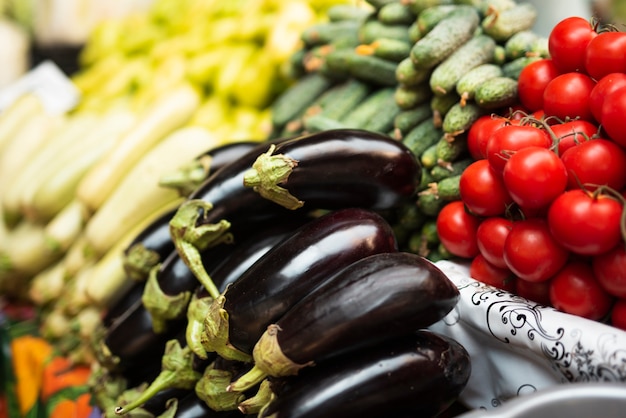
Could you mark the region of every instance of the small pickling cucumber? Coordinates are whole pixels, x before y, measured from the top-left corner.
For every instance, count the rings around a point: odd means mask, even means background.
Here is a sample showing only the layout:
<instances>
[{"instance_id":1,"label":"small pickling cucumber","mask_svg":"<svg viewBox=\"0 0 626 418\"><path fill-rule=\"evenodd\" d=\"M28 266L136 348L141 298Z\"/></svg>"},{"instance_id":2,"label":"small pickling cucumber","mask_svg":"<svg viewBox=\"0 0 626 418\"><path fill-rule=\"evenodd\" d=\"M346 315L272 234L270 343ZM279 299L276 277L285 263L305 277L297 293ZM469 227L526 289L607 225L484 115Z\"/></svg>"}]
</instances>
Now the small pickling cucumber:
<instances>
[{"instance_id":1,"label":"small pickling cucumber","mask_svg":"<svg viewBox=\"0 0 626 418\"><path fill-rule=\"evenodd\" d=\"M452 106L460 102L461 98L456 92L455 90L444 95L435 95L431 98L430 105L433 116L433 119L436 126L441 127L443 123L443 119Z\"/></svg>"},{"instance_id":2,"label":"small pickling cucumber","mask_svg":"<svg viewBox=\"0 0 626 418\"><path fill-rule=\"evenodd\" d=\"M343 124L352 128L361 128L368 124L371 119L375 118L382 109L395 101L395 88L391 87L384 87L374 91L355 108L343 118L340 120Z\"/></svg>"},{"instance_id":3,"label":"small pickling cucumber","mask_svg":"<svg viewBox=\"0 0 626 418\"><path fill-rule=\"evenodd\" d=\"M491 37L484 35L479 35L472 38L461 46L435 68L430 78L430 86L433 93L442 95L455 90L456 85L462 76L472 69L480 65L488 63L492 61L496 43Z\"/></svg>"},{"instance_id":4,"label":"small pickling cucumber","mask_svg":"<svg viewBox=\"0 0 626 418\"><path fill-rule=\"evenodd\" d=\"M453 12L441 21L419 40L414 44L411 50L410 57L414 65L418 68L432 68L444 60L462 45L466 43L473 35L480 23L480 19L478 14L474 8L470 6L466 6Z\"/></svg>"},{"instance_id":5,"label":"small pickling cucumber","mask_svg":"<svg viewBox=\"0 0 626 418\"><path fill-rule=\"evenodd\" d=\"M327 53L324 59L324 64L320 67L319 72L330 78L336 77L343 78L352 77L362 81L381 86L394 86L397 84L396 77L396 63L376 56L363 54L352 48L334 49Z\"/></svg>"},{"instance_id":6,"label":"small pickling cucumber","mask_svg":"<svg viewBox=\"0 0 626 418\"><path fill-rule=\"evenodd\" d=\"M438 164L430 170L431 179L436 182L440 181L445 178L453 176L459 175L474 161L470 158L463 158L456 161Z\"/></svg>"},{"instance_id":7,"label":"small pickling cucumber","mask_svg":"<svg viewBox=\"0 0 626 418\"><path fill-rule=\"evenodd\" d=\"M420 33L425 34L429 32L433 28L443 19L448 16L452 12L457 9L458 6L455 4L440 4L428 8L419 13L416 20L416 23L419 29Z\"/></svg>"},{"instance_id":8,"label":"small pickling cucumber","mask_svg":"<svg viewBox=\"0 0 626 418\"><path fill-rule=\"evenodd\" d=\"M418 158L422 158L427 149L431 147L438 142L442 135L442 130L434 125L432 118L428 118L421 122L408 132L402 140L402 143ZM426 161L428 166L433 167L436 161L431 164L427 156L422 162Z\"/></svg>"},{"instance_id":9,"label":"small pickling cucumber","mask_svg":"<svg viewBox=\"0 0 626 418\"><path fill-rule=\"evenodd\" d=\"M408 32L408 25L400 24L385 24L381 22L375 17L371 17L362 23L358 31L359 39L361 43L370 43L381 38L390 38L410 42Z\"/></svg>"},{"instance_id":10,"label":"small pickling cucumber","mask_svg":"<svg viewBox=\"0 0 626 418\"><path fill-rule=\"evenodd\" d=\"M395 1L384 5L378 11L377 17L380 22L389 25L410 25L418 17L413 12L410 7L402 2Z\"/></svg>"},{"instance_id":11,"label":"small pickling cucumber","mask_svg":"<svg viewBox=\"0 0 626 418\"><path fill-rule=\"evenodd\" d=\"M356 108L359 103L368 96L372 89L370 85L354 78L350 78L342 83L332 87L325 95L325 99L321 104L321 108L320 113L325 116L337 120L339 120Z\"/></svg>"},{"instance_id":12,"label":"small pickling cucumber","mask_svg":"<svg viewBox=\"0 0 626 418\"><path fill-rule=\"evenodd\" d=\"M539 38L539 34L529 29L514 33L504 44L506 59L510 61L517 58L525 56L534 49Z\"/></svg>"},{"instance_id":13,"label":"small pickling cucumber","mask_svg":"<svg viewBox=\"0 0 626 418\"><path fill-rule=\"evenodd\" d=\"M507 62L506 53L505 47L503 45L497 44L495 50L494 48L494 52L493 63L497 65L502 65L506 63Z\"/></svg>"},{"instance_id":14,"label":"small pickling cucumber","mask_svg":"<svg viewBox=\"0 0 626 418\"><path fill-rule=\"evenodd\" d=\"M531 29L534 25L538 15L536 7L531 3L517 3L515 7L495 13L488 13L482 21L481 26L485 34L500 42L505 42L516 33Z\"/></svg>"},{"instance_id":15,"label":"small pickling cucumber","mask_svg":"<svg viewBox=\"0 0 626 418\"><path fill-rule=\"evenodd\" d=\"M439 137L434 141L436 142L432 144L425 149L420 156L420 162L424 168L428 169L432 169L437 163L437 148L439 142L443 136L439 134Z\"/></svg>"},{"instance_id":16,"label":"small pickling cucumber","mask_svg":"<svg viewBox=\"0 0 626 418\"><path fill-rule=\"evenodd\" d=\"M371 15L371 10L367 8L352 4L336 4L336 5L329 7L326 12L326 17L327 15L329 21L334 22L338 21L353 20L361 22Z\"/></svg>"},{"instance_id":17,"label":"small pickling cucumber","mask_svg":"<svg viewBox=\"0 0 626 418\"><path fill-rule=\"evenodd\" d=\"M362 44L357 47L357 51L363 54L367 55L367 54L379 57L394 62L399 62L405 59L409 56L412 44L403 40L387 38L381 38L369 44Z\"/></svg>"},{"instance_id":18,"label":"small pickling cucumber","mask_svg":"<svg viewBox=\"0 0 626 418\"><path fill-rule=\"evenodd\" d=\"M483 17L490 12L501 12L507 10L516 6L516 0L454 0L454 3L459 4L471 5L476 8Z\"/></svg>"},{"instance_id":19,"label":"small pickling cucumber","mask_svg":"<svg viewBox=\"0 0 626 418\"><path fill-rule=\"evenodd\" d=\"M418 15L425 10L431 7L449 4L453 4L456 0L405 0L415 14Z\"/></svg>"},{"instance_id":20,"label":"small pickling cucumber","mask_svg":"<svg viewBox=\"0 0 626 418\"><path fill-rule=\"evenodd\" d=\"M314 133L328 130L339 129L343 129L347 128L347 126L336 120L332 118L318 113L313 115L303 117L303 121L304 129L307 133Z\"/></svg>"},{"instance_id":21,"label":"small pickling cucumber","mask_svg":"<svg viewBox=\"0 0 626 418\"><path fill-rule=\"evenodd\" d=\"M403 110L411 109L429 101L432 96L432 93L429 88L428 83L424 82L415 86L408 86L400 85L396 88L395 99L396 104Z\"/></svg>"},{"instance_id":22,"label":"small pickling cucumber","mask_svg":"<svg viewBox=\"0 0 626 418\"><path fill-rule=\"evenodd\" d=\"M435 153L437 161L437 164L442 164L445 162L453 162L461 156L467 151L467 141L466 135L458 135L452 138L445 135L437 142Z\"/></svg>"},{"instance_id":23,"label":"small pickling cucumber","mask_svg":"<svg viewBox=\"0 0 626 418\"><path fill-rule=\"evenodd\" d=\"M502 76L503 72L501 66L491 63L487 63L478 66L470 70L461 77L457 83L456 87L456 91L465 104L465 102L474 98L476 88L485 81L492 78Z\"/></svg>"},{"instance_id":24,"label":"small pickling cucumber","mask_svg":"<svg viewBox=\"0 0 626 418\"><path fill-rule=\"evenodd\" d=\"M402 110L396 103L395 99L388 98L381 106L375 117L370 118L364 125L363 129L370 131L389 135L389 132L392 132L395 118Z\"/></svg>"},{"instance_id":25,"label":"small pickling cucumber","mask_svg":"<svg viewBox=\"0 0 626 418\"><path fill-rule=\"evenodd\" d=\"M334 83L330 79L319 73L313 73L300 78L291 88L287 90L273 102L271 111L273 125L277 127L281 127L294 118L311 104L317 98L330 87Z\"/></svg>"},{"instance_id":26,"label":"small pickling cucumber","mask_svg":"<svg viewBox=\"0 0 626 418\"><path fill-rule=\"evenodd\" d=\"M334 39L340 36L345 36L345 34L351 34L356 39L358 39L358 29L360 26L360 22L353 20L344 20L340 21L330 21L317 23L307 28L302 32L301 37L302 40L307 47L330 44Z\"/></svg>"},{"instance_id":27,"label":"small pickling cucumber","mask_svg":"<svg viewBox=\"0 0 626 418\"><path fill-rule=\"evenodd\" d=\"M432 116L432 112L430 107L430 103L425 103L411 109L402 111L394 118L394 127L396 131L395 135L396 139L401 139L405 137L407 133L419 124Z\"/></svg>"},{"instance_id":28,"label":"small pickling cucumber","mask_svg":"<svg viewBox=\"0 0 626 418\"><path fill-rule=\"evenodd\" d=\"M459 200L461 199L460 190L460 174L456 174L442 179L436 183L437 193L438 197L442 200L446 201Z\"/></svg>"},{"instance_id":29,"label":"small pickling cucumber","mask_svg":"<svg viewBox=\"0 0 626 418\"><path fill-rule=\"evenodd\" d=\"M412 86L420 84L429 79L432 72L432 69L429 68L419 69L414 66L412 60L409 58L405 58L397 64L396 71L396 78L397 82L403 85L408 86Z\"/></svg>"},{"instance_id":30,"label":"small pickling cucumber","mask_svg":"<svg viewBox=\"0 0 626 418\"><path fill-rule=\"evenodd\" d=\"M375 9L378 10L385 6L385 5L396 2L398 0L366 0L364 1Z\"/></svg>"},{"instance_id":31,"label":"small pickling cucumber","mask_svg":"<svg viewBox=\"0 0 626 418\"><path fill-rule=\"evenodd\" d=\"M471 101L462 106L460 102L452 106L445 116L443 120L442 128L444 133L449 136L454 136L468 131L474 122L480 117L487 113L487 110L473 101Z\"/></svg>"},{"instance_id":32,"label":"small pickling cucumber","mask_svg":"<svg viewBox=\"0 0 626 418\"><path fill-rule=\"evenodd\" d=\"M543 57L534 55L525 56L509 61L502 65L503 75L517 80L521 71L528 65L533 62L540 60Z\"/></svg>"},{"instance_id":33,"label":"small pickling cucumber","mask_svg":"<svg viewBox=\"0 0 626 418\"><path fill-rule=\"evenodd\" d=\"M416 20L411 24L407 27L409 41L413 44L417 42L423 35L420 30Z\"/></svg>"},{"instance_id":34,"label":"small pickling cucumber","mask_svg":"<svg viewBox=\"0 0 626 418\"><path fill-rule=\"evenodd\" d=\"M515 104L518 100L518 81L509 77L499 76L487 80L480 84L476 89L474 98L477 104L482 107L488 109L494 109Z\"/></svg>"},{"instance_id":35,"label":"small pickling cucumber","mask_svg":"<svg viewBox=\"0 0 626 418\"><path fill-rule=\"evenodd\" d=\"M447 202L444 200L439 198L437 194L428 189L423 191L418 194L417 203L418 208L427 216L436 217L443 207Z\"/></svg>"}]
</instances>

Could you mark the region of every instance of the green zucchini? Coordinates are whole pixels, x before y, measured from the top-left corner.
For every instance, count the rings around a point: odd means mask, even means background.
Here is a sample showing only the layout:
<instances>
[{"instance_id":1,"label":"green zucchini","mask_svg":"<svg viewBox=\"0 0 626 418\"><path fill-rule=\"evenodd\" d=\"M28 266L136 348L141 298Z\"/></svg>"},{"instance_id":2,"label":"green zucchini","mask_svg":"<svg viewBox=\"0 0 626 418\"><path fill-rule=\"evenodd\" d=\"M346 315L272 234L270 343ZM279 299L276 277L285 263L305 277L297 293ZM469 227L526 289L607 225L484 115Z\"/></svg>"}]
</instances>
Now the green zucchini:
<instances>
[{"instance_id":1,"label":"green zucchini","mask_svg":"<svg viewBox=\"0 0 626 418\"><path fill-rule=\"evenodd\" d=\"M271 112L272 124L276 127L282 127L301 113L316 99L323 93L330 88L333 83L328 77L318 73L312 73L301 78L274 101L271 107Z\"/></svg>"},{"instance_id":2,"label":"green zucchini","mask_svg":"<svg viewBox=\"0 0 626 418\"><path fill-rule=\"evenodd\" d=\"M412 60L409 58L405 58L397 64L395 71L396 80L397 82L406 86L411 86L418 85L429 79L432 72L431 68L423 69L419 69L414 66Z\"/></svg>"},{"instance_id":3,"label":"green zucchini","mask_svg":"<svg viewBox=\"0 0 626 418\"><path fill-rule=\"evenodd\" d=\"M487 14L481 22L481 27L486 35L488 35L498 42L506 42L510 37L519 32L532 29L537 19L537 8L531 3L519 3L514 7L495 13Z\"/></svg>"},{"instance_id":4,"label":"green zucchini","mask_svg":"<svg viewBox=\"0 0 626 418\"><path fill-rule=\"evenodd\" d=\"M455 136L468 130L477 119L487 113L487 110L471 100L463 105L459 102L451 107L444 117L442 126L443 132L449 136Z\"/></svg>"},{"instance_id":5,"label":"green zucchini","mask_svg":"<svg viewBox=\"0 0 626 418\"><path fill-rule=\"evenodd\" d=\"M428 83L425 82L415 86L408 86L400 85L396 88L395 95L395 102L402 110L406 110L414 108L429 101L432 96Z\"/></svg>"},{"instance_id":6,"label":"green zucchini","mask_svg":"<svg viewBox=\"0 0 626 418\"><path fill-rule=\"evenodd\" d=\"M414 44L411 50L410 57L414 65L418 68L431 68L443 61L462 45L466 43L474 34L475 29L479 26L480 22L479 16L475 9L469 6L466 6L451 13L445 18L440 21L433 28Z\"/></svg>"},{"instance_id":7,"label":"green zucchini","mask_svg":"<svg viewBox=\"0 0 626 418\"><path fill-rule=\"evenodd\" d=\"M414 22L417 16L413 12L409 6L401 2L392 2L382 6L378 11L377 17L380 22L389 25L405 25L407 26Z\"/></svg>"},{"instance_id":8,"label":"green zucchini","mask_svg":"<svg viewBox=\"0 0 626 418\"><path fill-rule=\"evenodd\" d=\"M468 71L478 66L492 61L496 43L490 36L480 35L471 39L461 46L433 70L430 79L430 86L434 94L445 94L454 90L457 83L462 76Z\"/></svg>"},{"instance_id":9,"label":"green zucchini","mask_svg":"<svg viewBox=\"0 0 626 418\"><path fill-rule=\"evenodd\" d=\"M475 101L480 107L488 109L496 109L501 107L514 105L518 100L518 81L509 77L499 76L487 80L482 83L476 88L475 95Z\"/></svg>"},{"instance_id":10,"label":"green zucchini","mask_svg":"<svg viewBox=\"0 0 626 418\"><path fill-rule=\"evenodd\" d=\"M490 63L485 63L471 69L462 76L457 83L456 87L456 91L464 102L465 102L474 98L476 88L485 81L492 78L502 76L503 72L501 66Z\"/></svg>"}]
</instances>

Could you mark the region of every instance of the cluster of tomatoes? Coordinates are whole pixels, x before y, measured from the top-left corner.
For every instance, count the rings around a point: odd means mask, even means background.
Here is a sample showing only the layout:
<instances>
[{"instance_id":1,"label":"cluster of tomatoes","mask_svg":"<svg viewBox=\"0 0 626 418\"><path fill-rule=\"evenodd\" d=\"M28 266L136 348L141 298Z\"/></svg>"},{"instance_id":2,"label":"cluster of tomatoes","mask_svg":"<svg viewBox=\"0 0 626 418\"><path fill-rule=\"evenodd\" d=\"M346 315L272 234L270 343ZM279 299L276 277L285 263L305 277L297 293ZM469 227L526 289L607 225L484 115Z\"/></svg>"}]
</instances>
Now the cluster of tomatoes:
<instances>
[{"instance_id":1,"label":"cluster of tomatoes","mask_svg":"<svg viewBox=\"0 0 626 418\"><path fill-rule=\"evenodd\" d=\"M460 182L461 200L447 204L437 218L437 229L441 242L451 254L471 260L470 273L474 278L568 313L595 320L606 321L619 328L626 329L626 61L626 33L599 29L583 18L573 17L562 20L554 27L549 37L550 58L539 60L527 66L519 76L518 91L521 111L504 116L486 115L474 123L467 136L468 147L474 162L463 172Z\"/></svg>"}]
</instances>

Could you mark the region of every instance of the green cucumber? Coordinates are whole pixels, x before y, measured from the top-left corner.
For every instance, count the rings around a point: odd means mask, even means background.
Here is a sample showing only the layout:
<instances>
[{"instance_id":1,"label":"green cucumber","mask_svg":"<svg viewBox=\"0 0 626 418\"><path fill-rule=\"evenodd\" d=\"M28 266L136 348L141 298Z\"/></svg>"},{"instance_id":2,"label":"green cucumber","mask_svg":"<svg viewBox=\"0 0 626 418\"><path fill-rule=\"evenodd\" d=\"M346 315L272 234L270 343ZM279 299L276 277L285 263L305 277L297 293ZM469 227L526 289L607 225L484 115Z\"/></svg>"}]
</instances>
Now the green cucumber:
<instances>
[{"instance_id":1,"label":"green cucumber","mask_svg":"<svg viewBox=\"0 0 626 418\"><path fill-rule=\"evenodd\" d=\"M440 5L436 5L428 8L419 13L417 17L416 23L419 29L420 33L425 34L429 32L433 28L443 19L449 16L452 12L456 10L458 6L454 4L442 4Z\"/></svg>"},{"instance_id":2,"label":"green cucumber","mask_svg":"<svg viewBox=\"0 0 626 418\"><path fill-rule=\"evenodd\" d=\"M433 116L433 119L436 126L441 127L443 123L443 119L452 106L460 102L461 98L455 91L449 93L444 95L435 95L431 98L430 105Z\"/></svg>"},{"instance_id":3,"label":"green cucumber","mask_svg":"<svg viewBox=\"0 0 626 418\"><path fill-rule=\"evenodd\" d=\"M410 58L405 58L397 64L395 72L396 80L399 83L406 86L413 86L421 84L425 81L429 80L432 70L428 68L429 69L419 69L414 66Z\"/></svg>"},{"instance_id":4,"label":"green cucumber","mask_svg":"<svg viewBox=\"0 0 626 418\"><path fill-rule=\"evenodd\" d=\"M411 9L415 15L418 15L428 8L441 5L451 4L455 1L451 0L403 0Z\"/></svg>"},{"instance_id":5,"label":"green cucumber","mask_svg":"<svg viewBox=\"0 0 626 418\"><path fill-rule=\"evenodd\" d=\"M425 169L431 169L436 165L438 160L437 157L437 150L438 144L443 136L440 135L438 139L432 144L425 149L420 156L420 162Z\"/></svg>"},{"instance_id":6,"label":"green cucumber","mask_svg":"<svg viewBox=\"0 0 626 418\"><path fill-rule=\"evenodd\" d=\"M430 190L424 190L418 194L417 205L424 214L432 217L436 217L443 207L447 202L439 198L437 194Z\"/></svg>"},{"instance_id":7,"label":"green cucumber","mask_svg":"<svg viewBox=\"0 0 626 418\"><path fill-rule=\"evenodd\" d=\"M302 112L323 93L333 85L333 81L321 74L317 73L312 73L301 78L274 101L271 107L271 114L272 124L276 127L283 127Z\"/></svg>"},{"instance_id":8,"label":"green cucumber","mask_svg":"<svg viewBox=\"0 0 626 418\"><path fill-rule=\"evenodd\" d=\"M406 110L414 108L429 101L432 96L432 93L429 88L428 83L425 82L415 86L408 86L400 85L396 88L395 95L395 102L402 110Z\"/></svg>"},{"instance_id":9,"label":"green cucumber","mask_svg":"<svg viewBox=\"0 0 626 418\"><path fill-rule=\"evenodd\" d=\"M336 129L343 129L348 127L336 120L324 115L320 114L314 114L312 115L303 117L303 124L304 130L308 133L313 133L327 130Z\"/></svg>"},{"instance_id":10,"label":"green cucumber","mask_svg":"<svg viewBox=\"0 0 626 418\"><path fill-rule=\"evenodd\" d=\"M427 152L426 150L434 146L438 142L442 135L442 130L434 125L432 118L429 118L422 121L407 133L402 140L402 142L416 157L421 159L424 167L429 168L434 167L436 160L431 163L428 156L424 157ZM434 153L435 149L433 147L432 152Z\"/></svg>"},{"instance_id":11,"label":"green cucumber","mask_svg":"<svg viewBox=\"0 0 626 418\"><path fill-rule=\"evenodd\" d=\"M437 182L449 177L459 175L463 173L463 171L474 161L470 158L464 158L451 162L443 162L433 167L430 171L432 181Z\"/></svg>"},{"instance_id":12,"label":"green cucumber","mask_svg":"<svg viewBox=\"0 0 626 418\"><path fill-rule=\"evenodd\" d=\"M407 26L414 22L417 16L413 12L409 6L401 2L392 2L382 6L378 11L377 17L380 22L389 25L405 25Z\"/></svg>"},{"instance_id":13,"label":"green cucumber","mask_svg":"<svg viewBox=\"0 0 626 418\"><path fill-rule=\"evenodd\" d=\"M510 61L517 58L525 56L534 48L540 35L529 29L514 33L504 44L506 59Z\"/></svg>"},{"instance_id":14,"label":"green cucumber","mask_svg":"<svg viewBox=\"0 0 626 418\"><path fill-rule=\"evenodd\" d=\"M531 55L517 58L502 65L503 75L517 80L519 77L519 75L524 68L531 63L543 59L539 56Z\"/></svg>"},{"instance_id":15,"label":"green cucumber","mask_svg":"<svg viewBox=\"0 0 626 418\"><path fill-rule=\"evenodd\" d=\"M321 105L321 114L332 119L339 120L358 106L371 92L371 86L359 80L350 78L344 82L335 86L329 90L326 99ZM331 89L333 92L331 95Z\"/></svg>"},{"instance_id":16,"label":"green cucumber","mask_svg":"<svg viewBox=\"0 0 626 418\"><path fill-rule=\"evenodd\" d=\"M518 100L518 81L509 77L499 76L487 80L480 84L476 89L474 98L477 104L483 108L488 109L496 109L501 107L514 105Z\"/></svg>"},{"instance_id":17,"label":"green cucumber","mask_svg":"<svg viewBox=\"0 0 626 418\"><path fill-rule=\"evenodd\" d=\"M381 38L366 46L371 48L373 55L394 62L399 62L405 59L409 56L412 45L408 42L401 40L386 38Z\"/></svg>"},{"instance_id":18,"label":"green cucumber","mask_svg":"<svg viewBox=\"0 0 626 418\"><path fill-rule=\"evenodd\" d=\"M465 101L473 99L476 88L486 80L496 77L502 76L503 72L501 66L490 63L486 63L473 68L464 74L457 83L456 87L456 91L460 96L463 101Z\"/></svg>"},{"instance_id":19,"label":"green cucumber","mask_svg":"<svg viewBox=\"0 0 626 418\"><path fill-rule=\"evenodd\" d=\"M408 132L409 132L419 124L432 116L432 112L429 103L425 103L412 109L402 111L394 118L394 127L400 135L395 135L399 139L404 138Z\"/></svg>"},{"instance_id":20,"label":"green cucumber","mask_svg":"<svg viewBox=\"0 0 626 418\"><path fill-rule=\"evenodd\" d=\"M397 86L396 75L396 63L376 56L360 54L353 50L348 55L348 71L351 76L360 80L381 86Z\"/></svg>"},{"instance_id":21,"label":"green cucumber","mask_svg":"<svg viewBox=\"0 0 626 418\"><path fill-rule=\"evenodd\" d=\"M423 35L421 32L417 23L417 20L410 25L409 26L407 30L408 32L408 38L410 43L412 44L416 43L419 39L421 39Z\"/></svg>"},{"instance_id":22,"label":"green cucumber","mask_svg":"<svg viewBox=\"0 0 626 418\"><path fill-rule=\"evenodd\" d=\"M403 110L396 104L395 98L390 97L382 103L376 115L369 120L363 125L363 129L370 131L386 134L389 134L389 131L393 131L395 117Z\"/></svg>"},{"instance_id":23,"label":"green cucumber","mask_svg":"<svg viewBox=\"0 0 626 418\"><path fill-rule=\"evenodd\" d=\"M453 12L445 18L440 21L433 28L414 44L411 50L410 57L414 65L418 68L431 68L443 61L462 45L466 43L474 34L475 29L479 26L480 22L479 16L475 9L469 6L466 6Z\"/></svg>"},{"instance_id":24,"label":"green cucumber","mask_svg":"<svg viewBox=\"0 0 626 418\"><path fill-rule=\"evenodd\" d=\"M446 201L461 200L460 189L460 182L461 174L457 174L442 179L436 182L436 186L437 194L440 199Z\"/></svg>"},{"instance_id":25,"label":"green cucumber","mask_svg":"<svg viewBox=\"0 0 626 418\"><path fill-rule=\"evenodd\" d=\"M360 26L360 22L352 20L344 20L340 21L335 21L321 22L305 28L301 34L301 38L307 48L308 47L330 44L338 37L346 36L346 34L350 34L358 41L358 29Z\"/></svg>"},{"instance_id":26,"label":"green cucumber","mask_svg":"<svg viewBox=\"0 0 626 418\"><path fill-rule=\"evenodd\" d=\"M471 101L463 105L459 102L452 106L444 117L442 126L443 132L449 136L455 136L468 130L477 119L487 113L487 110L476 103Z\"/></svg>"},{"instance_id":27,"label":"green cucumber","mask_svg":"<svg viewBox=\"0 0 626 418\"><path fill-rule=\"evenodd\" d=\"M480 35L471 39L461 46L435 68L430 78L430 82L431 90L436 94L445 94L454 90L459 79L468 71L478 66L492 61L496 43L490 36Z\"/></svg>"},{"instance_id":28,"label":"green cucumber","mask_svg":"<svg viewBox=\"0 0 626 418\"><path fill-rule=\"evenodd\" d=\"M497 44L495 49L494 50L493 63L497 65L501 65L501 66L507 62L506 53L505 47L503 45Z\"/></svg>"},{"instance_id":29,"label":"green cucumber","mask_svg":"<svg viewBox=\"0 0 626 418\"><path fill-rule=\"evenodd\" d=\"M375 9L378 10L385 6L386 5L395 2L399 0L365 0L366 4L367 3Z\"/></svg>"},{"instance_id":30,"label":"green cucumber","mask_svg":"<svg viewBox=\"0 0 626 418\"><path fill-rule=\"evenodd\" d=\"M422 165L421 170L421 175L420 182L417 187L417 191L419 192L427 189L431 186L429 186L433 181L430 173L430 169Z\"/></svg>"},{"instance_id":31,"label":"green cucumber","mask_svg":"<svg viewBox=\"0 0 626 418\"><path fill-rule=\"evenodd\" d=\"M473 6L475 8L476 8L483 17L487 14L491 12L501 12L512 8L516 6L516 0L453 0L457 4L461 4Z\"/></svg>"},{"instance_id":32,"label":"green cucumber","mask_svg":"<svg viewBox=\"0 0 626 418\"><path fill-rule=\"evenodd\" d=\"M445 162L452 162L454 161L467 152L467 146L466 135L458 135L452 138L446 135L444 135L437 143L435 153L437 164L442 164Z\"/></svg>"},{"instance_id":33,"label":"green cucumber","mask_svg":"<svg viewBox=\"0 0 626 418\"><path fill-rule=\"evenodd\" d=\"M349 20L361 22L363 21L373 13L370 10L356 5L350 4L337 4L332 6L327 9L326 14L328 20L332 22Z\"/></svg>"},{"instance_id":34,"label":"green cucumber","mask_svg":"<svg viewBox=\"0 0 626 418\"><path fill-rule=\"evenodd\" d=\"M510 37L519 32L532 29L537 19L537 8L531 3L519 3L514 7L495 13L487 14L481 22L481 27L486 35L488 35L498 42L506 42Z\"/></svg>"},{"instance_id":35,"label":"green cucumber","mask_svg":"<svg viewBox=\"0 0 626 418\"><path fill-rule=\"evenodd\" d=\"M381 22L374 17L370 17L366 21L362 23L358 31L358 35L360 43L368 44L382 38L396 39L401 41L410 42L407 25L398 25L400 24L391 25L385 24Z\"/></svg>"},{"instance_id":36,"label":"green cucumber","mask_svg":"<svg viewBox=\"0 0 626 418\"><path fill-rule=\"evenodd\" d=\"M351 128L363 128L369 123L371 119L376 118L378 113L391 102L395 102L395 88L391 87L382 87L372 92L355 108L349 113L339 120L343 123L343 124Z\"/></svg>"}]
</instances>

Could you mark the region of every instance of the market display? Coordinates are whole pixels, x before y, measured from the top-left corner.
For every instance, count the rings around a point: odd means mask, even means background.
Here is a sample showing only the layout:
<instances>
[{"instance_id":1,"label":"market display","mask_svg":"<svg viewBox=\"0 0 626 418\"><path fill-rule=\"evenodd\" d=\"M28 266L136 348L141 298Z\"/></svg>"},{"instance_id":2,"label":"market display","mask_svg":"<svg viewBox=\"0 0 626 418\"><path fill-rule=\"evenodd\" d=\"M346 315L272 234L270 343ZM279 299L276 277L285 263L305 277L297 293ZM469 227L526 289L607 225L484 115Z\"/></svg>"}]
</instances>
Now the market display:
<instances>
[{"instance_id":1,"label":"market display","mask_svg":"<svg viewBox=\"0 0 626 418\"><path fill-rule=\"evenodd\" d=\"M509 295L626 331L625 222L626 142L620 122L626 111L626 33L591 19L572 17L558 23L547 38L532 31L539 11L532 4L510 0L244 1L156 0L147 13L101 24L80 53L81 70L70 78L82 96L76 107L67 113L50 112L35 95L24 95L0 115L0 293L13 303L26 304L34 325L0 327L9 354L24 344L24 353L2 358L10 377L0 390L8 409L33 417L46 408L45 416L213 417L444 416L471 382L476 360L458 339L443 334L448 316L473 305L461 299L474 286L443 272L448 262L466 265L469 276L500 296ZM60 383L50 377L60 363L75 374ZM36 371L20 372L17 366L31 357ZM25 375L39 376L27 389Z\"/></svg>"}]
</instances>

